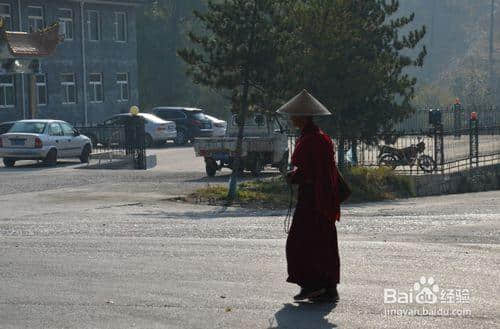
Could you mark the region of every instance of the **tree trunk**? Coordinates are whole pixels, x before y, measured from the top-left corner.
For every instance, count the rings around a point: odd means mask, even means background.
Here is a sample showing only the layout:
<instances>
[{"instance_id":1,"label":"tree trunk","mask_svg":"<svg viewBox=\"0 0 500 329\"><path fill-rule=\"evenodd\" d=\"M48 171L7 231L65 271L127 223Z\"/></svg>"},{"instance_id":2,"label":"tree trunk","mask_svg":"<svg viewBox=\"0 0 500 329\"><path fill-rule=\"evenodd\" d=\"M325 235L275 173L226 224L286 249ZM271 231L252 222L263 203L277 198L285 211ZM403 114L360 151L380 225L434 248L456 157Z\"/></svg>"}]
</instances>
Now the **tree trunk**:
<instances>
[{"instance_id":1,"label":"tree trunk","mask_svg":"<svg viewBox=\"0 0 500 329\"><path fill-rule=\"evenodd\" d=\"M231 204L235 200L236 196L237 188L237 182L240 170L241 162L242 149L242 145L244 134L244 130L248 108L248 99L249 83L248 78L244 84L243 91L241 109L238 115L238 128L239 126L237 141L236 150L234 160L232 167L232 173L229 186L228 200Z\"/></svg>"},{"instance_id":2,"label":"tree trunk","mask_svg":"<svg viewBox=\"0 0 500 329\"><path fill-rule=\"evenodd\" d=\"M242 145L244 133L244 129L248 108L248 97L250 85L250 60L253 55L253 50L255 41L257 9L257 1L254 1L253 16L253 22L248 45L248 60L244 68L243 79L243 91L241 101L241 107L238 119L239 130L238 133L236 150L229 187L228 196L228 203L232 203L236 199L237 186L237 182L241 164Z\"/></svg>"}]
</instances>

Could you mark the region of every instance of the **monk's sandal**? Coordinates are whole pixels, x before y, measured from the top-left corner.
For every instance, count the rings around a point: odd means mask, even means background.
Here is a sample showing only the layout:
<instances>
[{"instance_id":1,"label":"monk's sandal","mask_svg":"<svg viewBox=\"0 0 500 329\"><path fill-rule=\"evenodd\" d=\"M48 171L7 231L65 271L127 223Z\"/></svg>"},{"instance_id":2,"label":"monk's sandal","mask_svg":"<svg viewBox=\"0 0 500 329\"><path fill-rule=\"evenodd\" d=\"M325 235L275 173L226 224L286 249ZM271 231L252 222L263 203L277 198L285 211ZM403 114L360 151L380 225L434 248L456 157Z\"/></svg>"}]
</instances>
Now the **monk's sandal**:
<instances>
[{"instance_id":1,"label":"monk's sandal","mask_svg":"<svg viewBox=\"0 0 500 329\"><path fill-rule=\"evenodd\" d=\"M296 301L302 300L315 298L319 296L320 296L326 292L326 288L302 288L298 295L294 296L294 300L298 300Z\"/></svg>"}]
</instances>

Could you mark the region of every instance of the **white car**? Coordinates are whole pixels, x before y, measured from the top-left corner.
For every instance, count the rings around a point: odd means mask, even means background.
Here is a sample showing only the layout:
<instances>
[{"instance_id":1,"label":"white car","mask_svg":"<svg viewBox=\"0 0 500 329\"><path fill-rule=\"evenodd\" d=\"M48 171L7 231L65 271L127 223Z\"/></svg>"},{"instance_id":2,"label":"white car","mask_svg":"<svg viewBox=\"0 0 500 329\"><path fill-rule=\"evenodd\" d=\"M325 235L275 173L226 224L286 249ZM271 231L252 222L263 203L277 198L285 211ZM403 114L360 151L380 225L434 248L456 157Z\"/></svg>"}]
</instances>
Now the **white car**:
<instances>
[{"instance_id":1,"label":"white car","mask_svg":"<svg viewBox=\"0 0 500 329\"><path fill-rule=\"evenodd\" d=\"M145 122L146 142L146 146L149 147L153 146L154 143L162 144L169 140L175 140L177 136L176 126L175 122L169 121L164 120L153 114L147 113L139 113L138 115L144 118ZM105 121L104 120L103 126L109 126L124 125L128 117L132 115L129 113L124 113L122 114L117 114Z\"/></svg>"},{"instance_id":2,"label":"white car","mask_svg":"<svg viewBox=\"0 0 500 329\"><path fill-rule=\"evenodd\" d=\"M58 158L79 158L82 163L88 162L89 157L92 152L92 147L91 140L87 137L81 134L68 123L60 120L22 120L16 122L7 133L0 136L0 154L6 167L13 167L18 160L44 160L45 163L51 166L56 166Z\"/></svg>"},{"instance_id":3,"label":"white car","mask_svg":"<svg viewBox=\"0 0 500 329\"><path fill-rule=\"evenodd\" d=\"M221 137L225 136L226 131L227 127L227 122L206 114L204 116L212 122L213 134L214 137Z\"/></svg>"}]
</instances>

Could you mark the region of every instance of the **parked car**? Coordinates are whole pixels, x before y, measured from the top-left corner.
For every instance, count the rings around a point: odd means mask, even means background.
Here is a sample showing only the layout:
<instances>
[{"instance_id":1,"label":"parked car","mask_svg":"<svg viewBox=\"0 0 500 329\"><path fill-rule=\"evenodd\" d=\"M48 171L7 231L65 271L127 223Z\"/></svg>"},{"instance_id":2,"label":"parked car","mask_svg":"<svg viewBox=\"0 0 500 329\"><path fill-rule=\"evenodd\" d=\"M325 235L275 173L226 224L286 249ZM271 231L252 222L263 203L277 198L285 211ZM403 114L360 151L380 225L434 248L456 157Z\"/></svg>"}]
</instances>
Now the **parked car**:
<instances>
[{"instance_id":1,"label":"parked car","mask_svg":"<svg viewBox=\"0 0 500 329\"><path fill-rule=\"evenodd\" d=\"M165 120L170 120L175 122L177 127L177 137L174 142L178 145L184 145L188 142L193 140L198 137L209 137L213 135L212 123L206 116L201 109L180 107L156 107L152 109L152 113Z\"/></svg>"},{"instance_id":2,"label":"parked car","mask_svg":"<svg viewBox=\"0 0 500 329\"><path fill-rule=\"evenodd\" d=\"M13 125L14 125L15 121L9 121L11 122L6 122L0 123L0 135L1 135L8 132Z\"/></svg>"},{"instance_id":3,"label":"parked car","mask_svg":"<svg viewBox=\"0 0 500 329\"><path fill-rule=\"evenodd\" d=\"M9 132L0 136L0 154L6 167L13 167L18 160L42 160L47 164L51 166L56 166L58 158L79 158L82 163L88 162L92 150L91 139L81 134L67 122L56 120L22 120L14 123Z\"/></svg>"},{"instance_id":4,"label":"parked car","mask_svg":"<svg viewBox=\"0 0 500 329\"><path fill-rule=\"evenodd\" d=\"M213 135L211 136L217 137L221 137L225 136L227 127L227 122L223 120L221 120L215 117L205 114L205 115L212 123L213 131Z\"/></svg>"},{"instance_id":5,"label":"parked car","mask_svg":"<svg viewBox=\"0 0 500 329\"><path fill-rule=\"evenodd\" d=\"M139 113L138 115L145 119L146 147L150 147L154 144L164 143L169 140L174 140L177 135L175 122L170 121L166 121L150 113ZM116 114L95 127L85 128L80 128L84 131L87 131L92 140L93 145L95 146L99 143L105 145L107 144L118 143L120 135L114 136L113 130L107 128L122 126L126 123L126 118L131 116L131 113Z\"/></svg>"}]
</instances>

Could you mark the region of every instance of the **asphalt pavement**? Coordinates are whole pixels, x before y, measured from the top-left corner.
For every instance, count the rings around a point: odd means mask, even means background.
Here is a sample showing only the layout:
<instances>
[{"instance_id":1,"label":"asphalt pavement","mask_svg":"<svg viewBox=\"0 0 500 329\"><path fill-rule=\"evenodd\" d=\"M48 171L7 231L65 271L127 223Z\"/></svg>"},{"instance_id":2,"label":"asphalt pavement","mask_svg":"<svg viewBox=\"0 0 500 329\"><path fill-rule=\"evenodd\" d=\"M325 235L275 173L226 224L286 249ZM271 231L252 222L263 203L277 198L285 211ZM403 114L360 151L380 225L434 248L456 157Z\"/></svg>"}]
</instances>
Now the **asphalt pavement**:
<instances>
[{"instance_id":1,"label":"asphalt pavement","mask_svg":"<svg viewBox=\"0 0 500 329\"><path fill-rule=\"evenodd\" d=\"M346 206L338 226L341 260L340 302L336 305L326 304L293 303L292 297L299 288L286 282L285 235L283 228L284 211L270 211L190 205L169 201L172 196L183 194L197 187L227 182L229 170L213 180L205 178L203 161L194 157L190 148L165 148L157 151L159 166L148 171L78 169L80 165L70 162L53 168L27 163L16 169L0 168L0 328L309 328L500 328L500 302L497 297L500 291L500 191L402 200Z\"/></svg>"}]
</instances>

